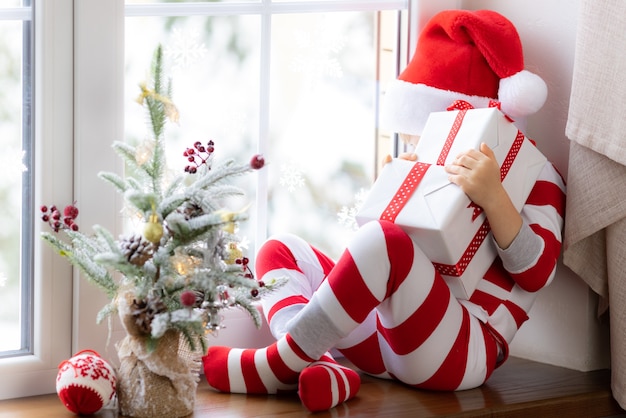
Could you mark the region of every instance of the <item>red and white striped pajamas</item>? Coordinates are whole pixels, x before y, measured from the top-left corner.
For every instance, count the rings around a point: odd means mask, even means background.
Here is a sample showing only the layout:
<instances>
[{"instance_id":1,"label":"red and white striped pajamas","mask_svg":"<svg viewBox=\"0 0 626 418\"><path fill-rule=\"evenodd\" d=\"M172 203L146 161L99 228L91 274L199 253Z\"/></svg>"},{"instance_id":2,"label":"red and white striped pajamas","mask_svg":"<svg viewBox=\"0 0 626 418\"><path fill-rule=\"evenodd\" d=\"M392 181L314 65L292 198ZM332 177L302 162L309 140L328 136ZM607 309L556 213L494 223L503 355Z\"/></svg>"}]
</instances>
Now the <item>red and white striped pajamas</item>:
<instances>
[{"instance_id":1,"label":"red and white striped pajamas","mask_svg":"<svg viewBox=\"0 0 626 418\"><path fill-rule=\"evenodd\" d=\"M262 303L272 333L278 340L287 333L311 358L318 358L331 348L338 349L361 370L376 376L396 379L415 387L439 390L459 390L480 386L507 355L508 345L527 316L538 291L552 281L560 252L565 196L565 188L562 178L548 162L521 213L524 223L517 237L506 250L498 249L499 257L486 274L469 301L456 300L442 278L422 252L398 226L385 221L368 223L359 230L337 264L297 236L285 234L271 237L258 252L256 263L257 276L262 280L284 275L289 278L287 284L265 298Z\"/></svg>"}]
</instances>

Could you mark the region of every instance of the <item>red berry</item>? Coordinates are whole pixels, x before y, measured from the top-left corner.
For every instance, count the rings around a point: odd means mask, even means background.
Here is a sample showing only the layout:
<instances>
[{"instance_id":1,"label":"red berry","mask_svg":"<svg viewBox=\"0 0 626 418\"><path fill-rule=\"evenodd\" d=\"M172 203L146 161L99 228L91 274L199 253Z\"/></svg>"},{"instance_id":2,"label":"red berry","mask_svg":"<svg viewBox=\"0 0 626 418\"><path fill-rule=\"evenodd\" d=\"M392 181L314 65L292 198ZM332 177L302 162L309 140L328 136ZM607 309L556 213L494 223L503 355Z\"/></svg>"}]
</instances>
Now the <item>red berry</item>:
<instances>
[{"instance_id":1,"label":"red berry","mask_svg":"<svg viewBox=\"0 0 626 418\"><path fill-rule=\"evenodd\" d=\"M192 307L195 305L196 301L196 296L194 292L190 290L185 290L187 291L182 292L180 296L180 300L183 306L188 307Z\"/></svg>"},{"instance_id":2,"label":"red berry","mask_svg":"<svg viewBox=\"0 0 626 418\"><path fill-rule=\"evenodd\" d=\"M50 219L48 215L44 215L43 214L42 219L44 222L48 222L49 220Z\"/></svg>"},{"instance_id":3,"label":"red berry","mask_svg":"<svg viewBox=\"0 0 626 418\"><path fill-rule=\"evenodd\" d=\"M73 231L78 231L79 228L77 224L73 223L72 223L70 227Z\"/></svg>"},{"instance_id":4,"label":"red berry","mask_svg":"<svg viewBox=\"0 0 626 418\"><path fill-rule=\"evenodd\" d=\"M263 156L259 154L258 154L254 156L253 156L250 162L251 167L256 170L260 169L264 166L265 162L265 160Z\"/></svg>"},{"instance_id":5,"label":"red berry","mask_svg":"<svg viewBox=\"0 0 626 418\"><path fill-rule=\"evenodd\" d=\"M252 297L257 297L259 293L260 292L256 289L252 289L251 292Z\"/></svg>"},{"instance_id":6,"label":"red berry","mask_svg":"<svg viewBox=\"0 0 626 418\"><path fill-rule=\"evenodd\" d=\"M43 205L42 205L40 209L41 209L41 212L45 212L44 213L48 211L48 210L47 206Z\"/></svg>"},{"instance_id":7,"label":"red berry","mask_svg":"<svg viewBox=\"0 0 626 418\"><path fill-rule=\"evenodd\" d=\"M260 287L264 287L265 285L264 281L260 280L262 281L258 281L259 288Z\"/></svg>"}]
</instances>

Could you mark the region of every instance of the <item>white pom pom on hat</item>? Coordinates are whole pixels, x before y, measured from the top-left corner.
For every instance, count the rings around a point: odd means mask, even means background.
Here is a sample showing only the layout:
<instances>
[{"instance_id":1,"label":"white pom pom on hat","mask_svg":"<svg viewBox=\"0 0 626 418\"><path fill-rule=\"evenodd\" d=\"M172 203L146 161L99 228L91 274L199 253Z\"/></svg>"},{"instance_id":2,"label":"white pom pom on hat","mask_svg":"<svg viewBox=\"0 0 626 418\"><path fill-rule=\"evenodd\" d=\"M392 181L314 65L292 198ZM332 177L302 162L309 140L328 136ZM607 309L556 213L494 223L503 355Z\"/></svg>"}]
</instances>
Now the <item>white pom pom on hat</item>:
<instances>
[{"instance_id":1,"label":"white pom pom on hat","mask_svg":"<svg viewBox=\"0 0 626 418\"><path fill-rule=\"evenodd\" d=\"M539 110L547 99L547 86L539 76L525 69L521 41L513 24L499 13L488 10L469 11L465 10L447 10L437 14L429 21L420 35L414 55L404 71L388 86L381 112L381 126L394 132L420 135L430 112L443 111L456 99L468 100L474 107L486 107L492 99L499 101L503 112L514 118L527 116Z\"/></svg>"}]
</instances>

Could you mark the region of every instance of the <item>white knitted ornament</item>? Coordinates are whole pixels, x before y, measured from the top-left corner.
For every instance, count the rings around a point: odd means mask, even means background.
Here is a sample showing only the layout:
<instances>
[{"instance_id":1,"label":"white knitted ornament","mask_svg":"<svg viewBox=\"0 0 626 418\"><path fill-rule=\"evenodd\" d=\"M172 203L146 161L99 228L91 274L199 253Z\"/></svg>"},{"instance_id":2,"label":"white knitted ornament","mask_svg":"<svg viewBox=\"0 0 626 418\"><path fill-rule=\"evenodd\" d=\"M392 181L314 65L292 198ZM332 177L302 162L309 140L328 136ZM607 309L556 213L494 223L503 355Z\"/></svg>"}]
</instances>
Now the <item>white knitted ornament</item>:
<instances>
[{"instance_id":1,"label":"white knitted ornament","mask_svg":"<svg viewBox=\"0 0 626 418\"><path fill-rule=\"evenodd\" d=\"M89 415L97 412L110 402L115 393L116 385L116 377L114 369L94 351L84 350L77 353L70 359L62 362L59 366L56 383L56 390L60 399L69 411L81 415Z\"/></svg>"}]
</instances>

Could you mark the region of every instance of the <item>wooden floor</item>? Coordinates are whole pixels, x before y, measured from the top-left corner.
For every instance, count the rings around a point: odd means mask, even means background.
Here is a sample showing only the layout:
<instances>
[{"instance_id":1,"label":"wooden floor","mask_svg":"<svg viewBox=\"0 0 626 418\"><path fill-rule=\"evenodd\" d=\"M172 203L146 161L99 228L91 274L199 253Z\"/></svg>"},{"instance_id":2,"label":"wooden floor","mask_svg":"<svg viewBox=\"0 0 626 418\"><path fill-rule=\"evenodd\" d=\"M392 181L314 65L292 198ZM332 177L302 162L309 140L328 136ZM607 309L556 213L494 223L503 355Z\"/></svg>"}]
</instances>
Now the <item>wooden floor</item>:
<instances>
[{"instance_id":1,"label":"wooden floor","mask_svg":"<svg viewBox=\"0 0 626 418\"><path fill-rule=\"evenodd\" d=\"M203 382L199 385L194 417L217 417L221 418L250 417L300 417L312 415L316 418L335 417L431 417L435 416L468 417L592 417L626 416L626 412L621 410L610 394L609 371L605 370L584 373L514 358L510 358L506 364L496 371L488 382L480 388L454 393L439 393L415 390L396 383L363 375L361 390L356 398L327 412L310 414L301 405L296 395L282 396L253 396L215 393ZM14 400L0 401L0 418L67 418L75 416L63 407L56 394ZM111 418L118 417L111 409L99 412L95 417Z\"/></svg>"}]
</instances>

